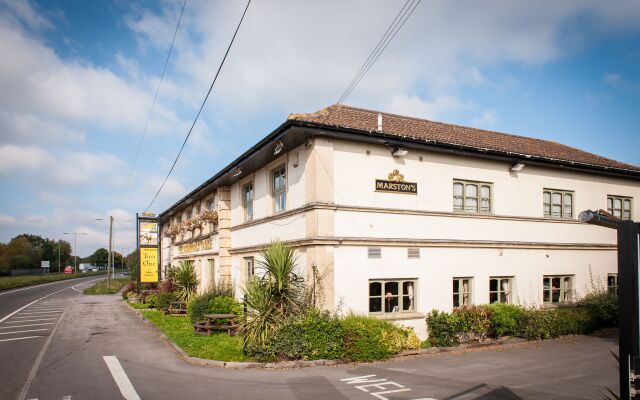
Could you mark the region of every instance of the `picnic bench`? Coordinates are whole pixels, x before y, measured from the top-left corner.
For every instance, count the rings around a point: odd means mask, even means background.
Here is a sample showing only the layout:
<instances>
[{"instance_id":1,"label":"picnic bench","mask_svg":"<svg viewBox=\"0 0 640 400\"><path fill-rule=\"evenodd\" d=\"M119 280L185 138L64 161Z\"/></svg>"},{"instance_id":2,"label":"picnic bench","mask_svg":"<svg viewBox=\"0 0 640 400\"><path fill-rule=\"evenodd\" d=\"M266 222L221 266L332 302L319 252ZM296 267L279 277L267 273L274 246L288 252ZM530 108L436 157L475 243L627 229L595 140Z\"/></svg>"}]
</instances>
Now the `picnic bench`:
<instances>
[{"instance_id":1,"label":"picnic bench","mask_svg":"<svg viewBox=\"0 0 640 400\"><path fill-rule=\"evenodd\" d=\"M187 311L186 304L184 301L172 301L169 306L167 310L165 310L165 314L167 314L173 316L185 316L187 315Z\"/></svg>"},{"instance_id":2,"label":"picnic bench","mask_svg":"<svg viewBox=\"0 0 640 400\"><path fill-rule=\"evenodd\" d=\"M205 335L210 335L215 332L220 331L226 331L229 336L235 336L238 324L235 321L237 317L235 314L208 314L204 316L206 319L202 321L198 321L194 323L194 330L196 334Z\"/></svg>"}]
</instances>

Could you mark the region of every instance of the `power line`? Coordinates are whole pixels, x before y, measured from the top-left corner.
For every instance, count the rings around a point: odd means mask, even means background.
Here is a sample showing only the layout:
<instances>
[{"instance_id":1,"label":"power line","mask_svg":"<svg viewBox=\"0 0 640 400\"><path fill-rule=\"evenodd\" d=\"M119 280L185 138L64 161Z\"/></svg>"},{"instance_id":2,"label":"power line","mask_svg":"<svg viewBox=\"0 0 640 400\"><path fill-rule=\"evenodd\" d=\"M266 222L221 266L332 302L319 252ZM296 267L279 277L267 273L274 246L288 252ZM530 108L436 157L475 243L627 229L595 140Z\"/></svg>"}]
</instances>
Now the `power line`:
<instances>
[{"instance_id":1,"label":"power line","mask_svg":"<svg viewBox=\"0 0 640 400\"><path fill-rule=\"evenodd\" d=\"M136 165L143 142L147 132L152 114L156 104L159 92L166 70L174 45L175 39L181 23L187 0L184 0L178 21L173 35L168 53L165 61L160 79L153 100L151 107L148 114L143 132L139 141L136 153L130 170L125 184L120 197L120 203L122 203L124 195L130 182L131 177Z\"/></svg>"},{"instance_id":2,"label":"power line","mask_svg":"<svg viewBox=\"0 0 640 400\"><path fill-rule=\"evenodd\" d=\"M381 38L376 46L371 52L365 61L349 84L337 102L337 104L342 104L356 87L394 38L412 14L422 0L407 0L394 19Z\"/></svg>"},{"instance_id":3,"label":"power line","mask_svg":"<svg viewBox=\"0 0 640 400\"><path fill-rule=\"evenodd\" d=\"M168 173L160 187L147 208L146 207L145 212L149 210L157 198L175 167L180 156L189 138L209 96L218 77L228 55L245 16L251 2L251 0L248 1L240 20L217 71L205 97L200 107L188 132L176 157Z\"/></svg>"}]
</instances>

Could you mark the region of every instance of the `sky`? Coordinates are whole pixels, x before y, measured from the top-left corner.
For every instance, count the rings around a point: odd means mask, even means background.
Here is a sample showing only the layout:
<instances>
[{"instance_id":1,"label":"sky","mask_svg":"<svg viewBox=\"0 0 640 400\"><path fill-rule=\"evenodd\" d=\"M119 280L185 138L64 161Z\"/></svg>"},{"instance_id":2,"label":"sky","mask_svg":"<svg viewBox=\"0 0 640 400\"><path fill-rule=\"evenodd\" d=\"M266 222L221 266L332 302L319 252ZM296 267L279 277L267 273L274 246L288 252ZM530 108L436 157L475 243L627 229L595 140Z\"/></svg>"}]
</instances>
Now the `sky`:
<instances>
[{"instance_id":1,"label":"sky","mask_svg":"<svg viewBox=\"0 0 640 400\"><path fill-rule=\"evenodd\" d=\"M6 242L21 232L74 241L66 232L82 232L77 238L78 255L87 256L99 247L107 247L108 215L115 216L115 250L129 253L135 245L134 214L145 210L166 175L206 93L246 3L239 0L188 0L144 143L128 188L124 189L158 83L183 0L137 1L68 1L0 0L0 242ZM424 0L344 104L551 140L640 166L640 1L565 0L561 2ZM150 211L161 212L219 170L286 120L289 113L313 112L336 102L405 1L339 0L309 1L253 0L223 70L173 174Z\"/></svg>"}]
</instances>

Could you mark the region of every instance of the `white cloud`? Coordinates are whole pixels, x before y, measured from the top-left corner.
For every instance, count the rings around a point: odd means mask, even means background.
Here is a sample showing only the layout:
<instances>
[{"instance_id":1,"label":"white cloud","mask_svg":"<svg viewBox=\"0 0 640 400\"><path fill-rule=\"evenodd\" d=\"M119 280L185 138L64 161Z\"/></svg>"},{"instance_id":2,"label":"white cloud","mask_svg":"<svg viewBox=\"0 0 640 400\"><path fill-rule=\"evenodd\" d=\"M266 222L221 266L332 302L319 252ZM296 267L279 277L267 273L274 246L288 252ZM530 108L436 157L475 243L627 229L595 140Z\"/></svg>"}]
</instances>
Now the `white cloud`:
<instances>
[{"instance_id":1,"label":"white cloud","mask_svg":"<svg viewBox=\"0 0 640 400\"><path fill-rule=\"evenodd\" d=\"M51 145L62 145L83 143L85 140L85 132L51 120L46 120L30 114L14 113L0 110L0 143L15 143L19 144L44 143Z\"/></svg>"},{"instance_id":2,"label":"white cloud","mask_svg":"<svg viewBox=\"0 0 640 400\"><path fill-rule=\"evenodd\" d=\"M396 95L391 98L389 108L390 112L422 118L431 119L465 109L471 106L464 104L461 100L454 96L446 96L438 97L429 101L426 101L417 96Z\"/></svg>"},{"instance_id":3,"label":"white cloud","mask_svg":"<svg viewBox=\"0 0 640 400\"><path fill-rule=\"evenodd\" d=\"M624 78L622 74L616 73L605 73L603 76L603 82L616 89L629 92L636 92L640 93L640 83L636 82L629 81Z\"/></svg>"},{"instance_id":4,"label":"white cloud","mask_svg":"<svg viewBox=\"0 0 640 400\"><path fill-rule=\"evenodd\" d=\"M478 116L472 119L472 125L480 128L489 129L498 121L498 113L494 110L485 110Z\"/></svg>"}]
</instances>

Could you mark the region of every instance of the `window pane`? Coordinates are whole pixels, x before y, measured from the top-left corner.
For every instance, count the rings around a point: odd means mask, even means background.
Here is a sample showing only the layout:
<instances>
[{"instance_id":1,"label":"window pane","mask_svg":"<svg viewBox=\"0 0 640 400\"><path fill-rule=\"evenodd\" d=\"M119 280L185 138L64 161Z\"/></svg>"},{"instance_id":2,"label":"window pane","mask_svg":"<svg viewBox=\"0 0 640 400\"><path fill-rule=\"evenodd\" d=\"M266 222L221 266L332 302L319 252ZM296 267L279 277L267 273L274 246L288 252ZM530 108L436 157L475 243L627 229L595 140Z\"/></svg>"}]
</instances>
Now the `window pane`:
<instances>
[{"instance_id":1,"label":"window pane","mask_svg":"<svg viewBox=\"0 0 640 400\"><path fill-rule=\"evenodd\" d=\"M466 187L466 196L469 197L477 197L477 186L472 184L467 184Z\"/></svg>"},{"instance_id":2,"label":"window pane","mask_svg":"<svg viewBox=\"0 0 640 400\"><path fill-rule=\"evenodd\" d=\"M382 310L382 299L379 297L375 298L370 298L369 301L369 312L381 312Z\"/></svg>"},{"instance_id":3,"label":"window pane","mask_svg":"<svg viewBox=\"0 0 640 400\"><path fill-rule=\"evenodd\" d=\"M544 215L546 216L550 216L551 214L551 208L550 204L545 204L544 207Z\"/></svg>"},{"instance_id":4,"label":"window pane","mask_svg":"<svg viewBox=\"0 0 640 400\"><path fill-rule=\"evenodd\" d=\"M551 201L551 196L550 192L545 191L544 193L543 191L543 202L546 203L550 203Z\"/></svg>"},{"instance_id":5,"label":"window pane","mask_svg":"<svg viewBox=\"0 0 640 400\"><path fill-rule=\"evenodd\" d=\"M481 211L485 212L489 212L490 210L490 200L488 199L484 199L484 197L481 201Z\"/></svg>"},{"instance_id":6,"label":"window pane","mask_svg":"<svg viewBox=\"0 0 640 400\"><path fill-rule=\"evenodd\" d=\"M619 209L614 209L612 213L615 216L619 218L622 218L621 210Z\"/></svg>"},{"instance_id":7,"label":"window pane","mask_svg":"<svg viewBox=\"0 0 640 400\"><path fill-rule=\"evenodd\" d=\"M477 211L477 198L473 197L466 197L465 202L465 210L468 211Z\"/></svg>"},{"instance_id":8,"label":"window pane","mask_svg":"<svg viewBox=\"0 0 640 400\"><path fill-rule=\"evenodd\" d=\"M557 204L553 204L552 209L552 216L557 217L561 217L562 215L562 210L561 205Z\"/></svg>"},{"instance_id":9,"label":"window pane","mask_svg":"<svg viewBox=\"0 0 640 400\"><path fill-rule=\"evenodd\" d=\"M395 312L399 311L399 300L397 296L393 296L395 297L385 297L385 312Z\"/></svg>"},{"instance_id":10,"label":"window pane","mask_svg":"<svg viewBox=\"0 0 640 400\"><path fill-rule=\"evenodd\" d=\"M385 295L389 295L390 294L395 296L399 294L399 286L398 282L386 282L385 285Z\"/></svg>"},{"instance_id":11,"label":"window pane","mask_svg":"<svg viewBox=\"0 0 640 400\"><path fill-rule=\"evenodd\" d=\"M501 287L499 288L503 291L508 292L510 291L510 279L502 279L500 283L501 283Z\"/></svg>"},{"instance_id":12,"label":"window pane","mask_svg":"<svg viewBox=\"0 0 640 400\"><path fill-rule=\"evenodd\" d=\"M490 294L490 304L493 304L498 302L498 294L494 292L493 292L491 293Z\"/></svg>"},{"instance_id":13,"label":"window pane","mask_svg":"<svg viewBox=\"0 0 640 400\"><path fill-rule=\"evenodd\" d=\"M564 204L567 205L571 205L572 203L572 194L565 194L564 197Z\"/></svg>"},{"instance_id":14,"label":"window pane","mask_svg":"<svg viewBox=\"0 0 640 400\"><path fill-rule=\"evenodd\" d=\"M463 194L463 185L460 183L454 183L453 188L454 197L455 196L462 196Z\"/></svg>"},{"instance_id":15,"label":"window pane","mask_svg":"<svg viewBox=\"0 0 640 400\"><path fill-rule=\"evenodd\" d=\"M490 279L490 291L497 291L498 289L498 280L496 279Z\"/></svg>"},{"instance_id":16,"label":"window pane","mask_svg":"<svg viewBox=\"0 0 640 400\"><path fill-rule=\"evenodd\" d=\"M560 298L560 290L552 290L552 302L555 303L559 302Z\"/></svg>"},{"instance_id":17,"label":"window pane","mask_svg":"<svg viewBox=\"0 0 640 400\"><path fill-rule=\"evenodd\" d=\"M503 303L508 303L508 293L502 292L500 292L500 302Z\"/></svg>"},{"instance_id":18,"label":"window pane","mask_svg":"<svg viewBox=\"0 0 640 400\"><path fill-rule=\"evenodd\" d=\"M470 294L464 294L462 295L463 301L463 305L466 306L471 304Z\"/></svg>"},{"instance_id":19,"label":"window pane","mask_svg":"<svg viewBox=\"0 0 640 400\"><path fill-rule=\"evenodd\" d=\"M459 291L459 280L455 279L453 281L453 291L454 293L458 293Z\"/></svg>"},{"instance_id":20,"label":"window pane","mask_svg":"<svg viewBox=\"0 0 640 400\"><path fill-rule=\"evenodd\" d=\"M550 291L548 290L544 290L543 293L543 302L550 302Z\"/></svg>"},{"instance_id":21,"label":"window pane","mask_svg":"<svg viewBox=\"0 0 640 400\"><path fill-rule=\"evenodd\" d=\"M382 283L380 282L371 282L369 285L369 296L381 296L382 294Z\"/></svg>"},{"instance_id":22,"label":"window pane","mask_svg":"<svg viewBox=\"0 0 640 400\"><path fill-rule=\"evenodd\" d=\"M608 197L610 198L607 198L607 207L608 209L612 209L613 207L613 203L612 198Z\"/></svg>"},{"instance_id":23,"label":"window pane","mask_svg":"<svg viewBox=\"0 0 640 400\"><path fill-rule=\"evenodd\" d=\"M552 195L552 203L555 204L561 204L562 198L561 194L556 192L555 191Z\"/></svg>"},{"instance_id":24,"label":"window pane","mask_svg":"<svg viewBox=\"0 0 640 400\"><path fill-rule=\"evenodd\" d=\"M560 287L560 278L553 278L552 281L552 288L555 289L559 289Z\"/></svg>"},{"instance_id":25,"label":"window pane","mask_svg":"<svg viewBox=\"0 0 640 400\"><path fill-rule=\"evenodd\" d=\"M566 217L571 217L572 215L572 206L570 205L565 205L564 208L564 212L563 216Z\"/></svg>"},{"instance_id":26,"label":"window pane","mask_svg":"<svg viewBox=\"0 0 640 400\"><path fill-rule=\"evenodd\" d=\"M414 309L414 301L408 296L403 296L403 311L413 311Z\"/></svg>"},{"instance_id":27,"label":"window pane","mask_svg":"<svg viewBox=\"0 0 640 400\"><path fill-rule=\"evenodd\" d=\"M616 198L615 200L614 198L614 209L621 209L622 207L622 203L620 199Z\"/></svg>"},{"instance_id":28,"label":"window pane","mask_svg":"<svg viewBox=\"0 0 640 400\"><path fill-rule=\"evenodd\" d=\"M482 186L481 187L481 197L484 198L490 198L490 187L485 185L484 185Z\"/></svg>"},{"instance_id":29,"label":"window pane","mask_svg":"<svg viewBox=\"0 0 640 400\"><path fill-rule=\"evenodd\" d=\"M460 306L459 297L461 297L457 294L454 294L453 297L453 307L458 307Z\"/></svg>"},{"instance_id":30,"label":"window pane","mask_svg":"<svg viewBox=\"0 0 640 400\"><path fill-rule=\"evenodd\" d=\"M454 210L462 210L463 208L463 198L461 197L454 197L454 203L453 201L454 206Z\"/></svg>"},{"instance_id":31,"label":"window pane","mask_svg":"<svg viewBox=\"0 0 640 400\"><path fill-rule=\"evenodd\" d=\"M625 199L623 203L624 206L623 209L629 211L631 208L631 201L629 199Z\"/></svg>"}]
</instances>

